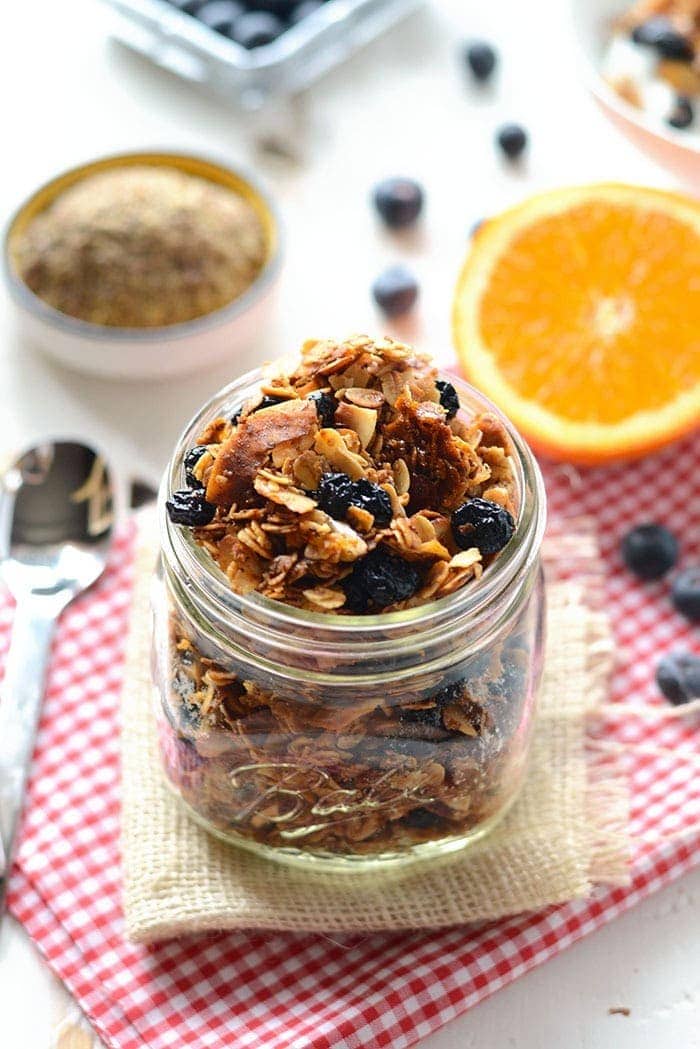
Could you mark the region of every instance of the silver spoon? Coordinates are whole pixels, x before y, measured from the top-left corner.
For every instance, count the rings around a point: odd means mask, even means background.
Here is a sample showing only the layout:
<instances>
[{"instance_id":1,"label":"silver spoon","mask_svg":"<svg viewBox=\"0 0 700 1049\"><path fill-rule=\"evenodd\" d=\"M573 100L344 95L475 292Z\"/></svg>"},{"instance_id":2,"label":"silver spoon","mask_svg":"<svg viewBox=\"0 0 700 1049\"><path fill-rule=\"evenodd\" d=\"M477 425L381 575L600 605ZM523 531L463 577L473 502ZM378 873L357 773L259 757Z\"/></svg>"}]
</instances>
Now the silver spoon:
<instances>
[{"instance_id":1,"label":"silver spoon","mask_svg":"<svg viewBox=\"0 0 700 1049\"><path fill-rule=\"evenodd\" d=\"M110 545L114 515L112 479L105 462L94 449L72 441L45 442L26 451L4 471L0 483L0 575L17 602L13 628L0 695L0 919L3 913L14 838L21 810L44 691L45 677L56 623L63 610L79 594L95 582L104 570Z\"/></svg>"}]
</instances>

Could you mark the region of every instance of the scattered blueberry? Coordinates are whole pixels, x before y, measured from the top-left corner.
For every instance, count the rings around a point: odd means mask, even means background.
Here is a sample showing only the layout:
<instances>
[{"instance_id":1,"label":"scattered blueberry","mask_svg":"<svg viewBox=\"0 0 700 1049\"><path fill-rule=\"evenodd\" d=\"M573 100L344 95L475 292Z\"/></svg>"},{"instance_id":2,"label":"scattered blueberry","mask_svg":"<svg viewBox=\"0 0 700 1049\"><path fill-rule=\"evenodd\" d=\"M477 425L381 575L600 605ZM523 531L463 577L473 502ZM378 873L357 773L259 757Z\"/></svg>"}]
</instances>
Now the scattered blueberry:
<instances>
[{"instance_id":1,"label":"scattered blueberry","mask_svg":"<svg viewBox=\"0 0 700 1049\"><path fill-rule=\"evenodd\" d=\"M421 213L424 201L424 192L419 183L412 179L404 177L396 177L383 180L376 185L373 192L374 205L388 227L395 229L404 228L413 224Z\"/></svg>"},{"instance_id":2,"label":"scattered blueberry","mask_svg":"<svg viewBox=\"0 0 700 1049\"><path fill-rule=\"evenodd\" d=\"M250 10L240 15L233 24L230 35L233 40L245 48L251 50L272 43L284 31L284 24L271 12Z\"/></svg>"},{"instance_id":3,"label":"scattered blueberry","mask_svg":"<svg viewBox=\"0 0 700 1049\"><path fill-rule=\"evenodd\" d=\"M185 476L186 482L190 488L200 488L204 487L201 482L194 476L193 469L207 450L207 446L193 446L186 454L184 460Z\"/></svg>"},{"instance_id":4,"label":"scattered blueberry","mask_svg":"<svg viewBox=\"0 0 700 1049\"><path fill-rule=\"evenodd\" d=\"M387 269L377 277L372 286L372 293L375 301L387 316L392 317L401 315L409 311L414 305L418 297L418 284L412 273L402 265L396 265Z\"/></svg>"},{"instance_id":5,"label":"scattered blueberry","mask_svg":"<svg viewBox=\"0 0 700 1049\"><path fill-rule=\"evenodd\" d=\"M198 20L217 32L230 36L234 21L243 14L244 9L243 5L235 0L209 0L195 10L195 15Z\"/></svg>"},{"instance_id":6,"label":"scattered blueberry","mask_svg":"<svg viewBox=\"0 0 700 1049\"><path fill-rule=\"evenodd\" d=\"M314 401L318 417L323 427L328 428L333 426L337 402L335 398L331 394L321 391L314 391L309 396L309 400Z\"/></svg>"},{"instance_id":7,"label":"scattered blueberry","mask_svg":"<svg viewBox=\"0 0 700 1049\"><path fill-rule=\"evenodd\" d=\"M350 575L343 580L342 585L346 595L346 603L349 610L358 613L376 611L408 598L417 590L420 582L420 575L415 565L385 551L378 546L357 563Z\"/></svg>"},{"instance_id":8,"label":"scattered blueberry","mask_svg":"<svg viewBox=\"0 0 700 1049\"><path fill-rule=\"evenodd\" d=\"M351 505L365 510L373 515L376 525L381 526L388 524L392 518L392 505L389 495L378 485L364 478L352 482Z\"/></svg>"},{"instance_id":9,"label":"scattered blueberry","mask_svg":"<svg viewBox=\"0 0 700 1049\"><path fill-rule=\"evenodd\" d=\"M663 657L658 664L656 675L656 683L663 694L673 705L680 705L700 697L700 657L687 652L674 652Z\"/></svg>"},{"instance_id":10,"label":"scattered blueberry","mask_svg":"<svg viewBox=\"0 0 700 1049\"><path fill-rule=\"evenodd\" d=\"M519 158L527 146L528 138L527 133L521 125L514 123L509 123L502 126L498 131L496 136L496 140L499 147L508 159L515 160Z\"/></svg>"},{"instance_id":11,"label":"scattered blueberry","mask_svg":"<svg viewBox=\"0 0 700 1049\"><path fill-rule=\"evenodd\" d=\"M475 41L467 45L465 53L466 60L471 71L476 80L483 82L490 78L496 66L497 58L495 49L488 43L484 41Z\"/></svg>"},{"instance_id":12,"label":"scattered blueberry","mask_svg":"<svg viewBox=\"0 0 700 1049\"><path fill-rule=\"evenodd\" d=\"M660 58L681 61L692 61L694 57L694 49L690 40L675 28L669 19L663 16L657 16L649 19L637 26L632 32L632 40L637 44L651 47L655 49Z\"/></svg>"},{"instance_id":13,"label":"scattered blueberry","mask_svg":"<svg viewBox=\"0 0 700 1049\"><path fill-rule=\"evenodd\" d=\"M440 404L446 411L446 417L448 420L454 418L459 410L460 404L458 395L453 385L445 380L438 380L435 385L440 392Z\"/></svg>"},{"instance_id":14,"label":"scattered blueberry","mask_svg":"<svg viewBox=\"0 0 700 1049\"><path fill-rule=\"evenodd\" d=\"M403 817L403 820L406 825L415 829L433 829L441 824L441 820L439 816L423 806L412 810Z\"/></svg>"},{"instance_id":15,"label":"scattered blueberry","mask_svg":"<svg viewBox=\"0 0 700 1049\"><path fill-rule=\"evenodd\" d=\"M347 513L351 502L353 490L353 483L347 474L340 472L323 474L315 495L319 508L336 520L342 520Z\"/></svg>"},{"instance_id":16,"label":"scattered blueberry","mask_svg":"<svg viewBox=\"0 0 700 1049\"><path fill-rule=\"evenodd\" d=\"M290 24L295 25L316 12L323 6L323 0L301 0L292 10L289 17Z\"/></svg>"},{"instance_id":17,"label":"scattered blueberry","mask_svg":"<svg viewBox=\"0 0 700 1049\"><path fill-rule=\"evenodd\" d=\"M673 582L672 591L672 599L674 606L679 612L692 621L700 620L700 566L692 566L682 571Z\"/></svg>"},{"instance_id":18,"label":"scattered blueberry","mask_svg":"<svg viewBox=\"0 0 700 1049\"><path fill-rule=\"evenodd\" d=\"M674 128L682 130L691 126L694 122L695 114L692 102L687 96L677 96L672 109L667 118L668 124Z\"/></svg>"},{"instance_id":19,"label":"scattered blueberry","mask_svg":"<svg viewBox=\"0 0 700 1049\"><path fill-rule=\"evenodd\" d=\"M661 578L676 562L678 555L678 543L676 538L665 526L651 523L636 526L623 537L621 548L622 557L625 564L635 575L644 580L655 580Z\"/></svg>"},{"instance_id":20,"label":"scattered blueberry","mask_svg":"<svg viewBox=\"0 0 700 1049\"><path fill-rule=\"evenodd\" d=\"M495 554L505 547L514 534L515 524L512 515L503 507L492 501L477 497L468 500L453 512L451 519L452 530L455 541L461 549L478 548L483 555Z\"/></svg>"},{"instance_id":21,"label":"scattered blueberry","mask_svg":"<svg viewBox=\"0 0 700 1049\"><path fill-rule=\"evenodd\" d=\"M208 524L214 517L216 510L214 505L206 501L203 490L180 490L173 493L171 499L166 501L166 507L170 520L175 524L190 526L202 526Z\"/></svg>"}]
</instances>

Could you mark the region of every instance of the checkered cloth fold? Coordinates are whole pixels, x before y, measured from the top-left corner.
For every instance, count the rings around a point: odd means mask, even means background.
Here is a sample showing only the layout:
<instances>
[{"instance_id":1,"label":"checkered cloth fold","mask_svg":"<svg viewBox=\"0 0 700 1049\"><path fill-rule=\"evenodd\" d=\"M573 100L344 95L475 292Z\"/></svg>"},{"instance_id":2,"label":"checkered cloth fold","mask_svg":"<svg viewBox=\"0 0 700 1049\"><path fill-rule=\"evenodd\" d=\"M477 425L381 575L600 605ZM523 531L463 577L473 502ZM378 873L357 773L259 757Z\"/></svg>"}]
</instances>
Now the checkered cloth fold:
<instances>
[{"instance_id":1,"label":"checkered cloth fold","mask_svg":"<svg viewBox=\"0 0 700 1049\"><path fill-rule=\"evenodd\" d=\"M9 894L10 907L79 1002L106 1043L116 1049L204 1049L229 1044L256 1049L319 1049L410 1045L671 881L700 860L700 727L695 719L639 716L629 705L664 707L653 682L657 656L677 646L699 651L698 637L668 601L668 581L644 585L631 579L619 562L618 543L625 530L641 519L663 520L682 538L684 563L700 562L700 437L631 466L581 471L547 465L545 471L552 515L595 516L606 570L605 598L621 653L610 700L622 705L597 727L601 747L619 747L628 769L633 799L630 826L635 845L631 884L541 912L467 928L351 936L241 931L170 941L149 947L125 941L120 903L118 839L119 778L117 714L132 568L130 532L119 537L109 571L97 588L65 613L56 643L20 845ZM12 613L9 603L0 607L0 646L6 650Z\"/></svg>"}]
</instances>

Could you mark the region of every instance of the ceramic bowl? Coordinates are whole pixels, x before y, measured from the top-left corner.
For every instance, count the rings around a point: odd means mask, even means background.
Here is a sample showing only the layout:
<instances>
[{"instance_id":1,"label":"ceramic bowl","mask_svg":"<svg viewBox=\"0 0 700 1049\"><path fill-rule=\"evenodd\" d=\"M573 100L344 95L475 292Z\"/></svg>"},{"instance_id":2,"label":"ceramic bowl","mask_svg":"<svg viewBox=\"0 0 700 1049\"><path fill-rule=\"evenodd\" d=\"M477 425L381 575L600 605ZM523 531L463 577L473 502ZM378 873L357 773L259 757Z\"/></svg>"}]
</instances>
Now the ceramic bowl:
<instances>
[{"instance_id":1,"label":"ceramic bowl","mask_svg":"<svg viewBox=\"0 0 700 1049\"><path fill-rule=\"evenodd\" d=\"M700 176L700 134L696 131L678 131L666 126L656 118L641 111L620 97L610 86L601 74L605 53L615 19L630 6L632 0L569 0L575 36L582 56L585 75L594 94L614 123L639 145L659 161L696 185Z\"/></svg>"},{"instance_id":2,"label":"ceramic bowl","mask_svg":"<svg viewBox=\"0 0 700 1049\"><path fill-rule=\"evenodd\" d=\"M280 226L276 211L270 199L250 177L216 162L199 156L164 152L140 152L102 158L69 170L42 186L25 201L10 220L4 239L4 272L22 338L70 368L107 377L139 379L158 378L195 371L231 357L250 342L259 329L269 305L280 262ZM152 328L123 328L91 323L72 317L53 308L32 292L13 267L12 250L15 239L21 236L30 221L68 187L92 174L110 169L143 164L168 167L212 181L231 189L245 198L256 211L262 223L266 240L266 260L260 273L245 292L226 306L184 323Z\"/></svg>"}]
</instances>

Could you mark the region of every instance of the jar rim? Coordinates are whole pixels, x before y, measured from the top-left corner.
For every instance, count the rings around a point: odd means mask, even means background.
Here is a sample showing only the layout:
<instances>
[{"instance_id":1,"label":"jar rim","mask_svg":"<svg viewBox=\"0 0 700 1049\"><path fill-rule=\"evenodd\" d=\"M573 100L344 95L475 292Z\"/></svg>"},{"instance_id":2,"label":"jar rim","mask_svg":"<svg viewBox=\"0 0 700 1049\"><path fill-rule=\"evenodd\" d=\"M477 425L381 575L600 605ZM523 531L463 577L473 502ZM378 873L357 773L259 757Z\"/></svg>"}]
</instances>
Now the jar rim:
<instances>
[{"instance_id":1,"label":"jar rim","mask_svg":"<svg viewBox=\"0 0 700 1049\"><path fill-rule=\"evenodd\" d=\"M518 489L519 504L514 536L505 549L487 569L475 585L468 584L446 596L409 609L386 613L352 615L318 612L297 608L255 592L244 595L235 592L224 574L206 551L195 540L190 530L170 523L165 504L173 491L182 487L184 476L184 456L208 421L220 415L233 414L255 391L265 374L263 367L248 372L213 395L189 421L179 437L175 451L163 477L158 500L158 512L162 551L176 562L179 575L187 579L189 592L225 620L264 623L267 631L281 635L310 630L313 636L320 632L337 642L357 643L358 639L371 644L373 635L381 634L383 640L429 631L454 620L473 622L491 608L513 581L523 574L538 556L546 519L546 498L540 469L529 447L502 412L478 390L452 374L439 373L456 387L464 410L485 411L495 414L505 427L514 448L513 461Z\"/></svg>"}]
</instances>

